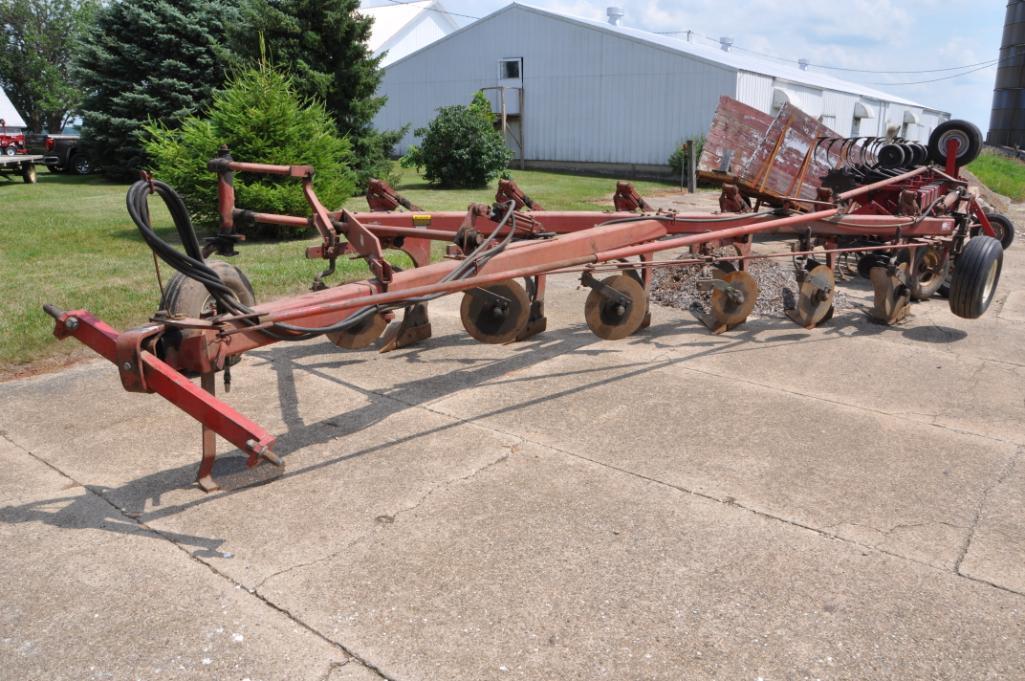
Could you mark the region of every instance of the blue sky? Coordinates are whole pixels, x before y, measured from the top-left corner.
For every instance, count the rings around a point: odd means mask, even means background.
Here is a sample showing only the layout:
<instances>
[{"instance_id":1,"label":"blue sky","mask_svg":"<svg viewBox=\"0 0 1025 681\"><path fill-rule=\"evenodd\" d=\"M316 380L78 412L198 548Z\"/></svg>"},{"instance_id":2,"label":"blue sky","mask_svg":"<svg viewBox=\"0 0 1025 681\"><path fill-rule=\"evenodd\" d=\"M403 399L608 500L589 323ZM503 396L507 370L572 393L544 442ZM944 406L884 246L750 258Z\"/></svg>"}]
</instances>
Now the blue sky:
<instances>
[{"instance_id":1,"label":"blue sky","mask_svg":"<svg viewBox=\"0 0 1025 681\"><path fill-rule=\"evenodd\" d=\"M979 63L998 58L1006 1L1002 0L848 0L842 2L789 0L532 0L528 3L572 15L604 19L607 5L618 5L627 12L622 24L658 32L693 29L698 35L734 37L736 47L790 59L807 58L813 64L880 71L909 71L939 69ZM971 120L985 132L988 128L995 68L991 67L935 83L904 84L943 77L962 72L887 74L858 73L819 69L831 75L867 84L952 113L954 117ZM507 0L441 0L448 11L481 17L508 4Z\"/></svg>"}]
</instances>

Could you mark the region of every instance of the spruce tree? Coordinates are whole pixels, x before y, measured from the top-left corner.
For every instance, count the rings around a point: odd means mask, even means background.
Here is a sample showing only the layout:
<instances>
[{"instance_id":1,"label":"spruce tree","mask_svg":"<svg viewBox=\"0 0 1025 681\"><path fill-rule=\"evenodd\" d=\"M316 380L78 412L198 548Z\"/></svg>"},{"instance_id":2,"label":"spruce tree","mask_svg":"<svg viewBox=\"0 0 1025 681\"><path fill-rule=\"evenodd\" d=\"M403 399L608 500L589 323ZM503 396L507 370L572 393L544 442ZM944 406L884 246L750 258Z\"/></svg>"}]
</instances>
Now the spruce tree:
<instances>
[{"instance_id":1,"label":"spruce tree","mask_svg":"<svg viewBox=\"0 0 1025 681\"><path fill-rule=\"evenodd\" d=\"M234 11L229 4L213 0L115 0L98 12L93 28L83 40L76 60L77 72L86 95L82 107L84 121L82 145L110 178L132 178L145 163L145 156L139 136L143 125L152 120L173 127L182 119L208 104L212 93L225 80L224 25L233 19Z\"/></svg>"},{"instance_id":2,"label":"spruce tree","mask_svg":"<svg viewBox=\"0 0 1025 681\"><path fill-rule=\"evenodd\" d=\"M361 181L372 175L387 175L390 168L387 155L401 136L400 132L382 133L375 131L372 124L375 115L385 102L385 98L375 95L381 79L380 57L374 57L367 44L373 20L359 13L360 0L242 0L240 22L228 29L230 46L235 54L250 61L261 60L261 35L269 62L289 71L301 95L323 102L335 121L340 133L348 137L356 154L357 168Z\"/></svg>"}]
</instances>

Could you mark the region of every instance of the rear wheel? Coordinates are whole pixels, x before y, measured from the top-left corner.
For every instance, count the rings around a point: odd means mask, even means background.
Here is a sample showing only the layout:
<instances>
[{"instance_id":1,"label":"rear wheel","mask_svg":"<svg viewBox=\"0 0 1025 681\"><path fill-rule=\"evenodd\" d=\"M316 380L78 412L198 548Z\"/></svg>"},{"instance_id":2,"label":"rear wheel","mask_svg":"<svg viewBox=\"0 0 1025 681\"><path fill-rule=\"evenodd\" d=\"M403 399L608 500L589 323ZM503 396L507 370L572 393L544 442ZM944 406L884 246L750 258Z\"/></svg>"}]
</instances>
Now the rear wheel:
<instances>
[{"instance_id":1,"label":"rear wheel","mask_svg":"<svg viewBox=\"0 0 1025 681\"><path fill-rule=\"evenodd\" d=\"M37 170L34 163L29 162L27 163L23 163L22 170L22 178L24 183L29 184L34 184L37 180Z\"/></svg>"},{"instance_id":2,"label":"rear wheel","mask_svg":"<svg viewBox=\"0 0 1025 681\"><path fill-rule=\"evenodd\" d=\"M986 216L990 222L995 232L995 237L1001 244L1003 249L1007 249L1013 242L1015 234L1015 228L1013 222L1006 216L1002 214L993 212L995 213L986 213Z\"/></svg>"},{"instance_id":3,"label":"rear wheel","mask_svg":"<svg viewBox=\"0 0 1025 681\"><path fill-rule=\"evenodd\" d=\"M71 165L75 173L79 175L89 175L92 171L92 165L90 159L83 154L76 154L71 161Z\"/></svg>"},{"instance_id":4,"label":"rear wheel","mask_svg":"<svg viewBox=\"0 0 1025 681\"><path fill-rule=\"evenodd\" d=\"M1003 250L999 241L990 237L975 237L969 241L955 263L954 272L950 279L949 298L950 309L956 315L963 318L972 319L980 317L988 308L994 298L1002 268Z\"/></svg>"},{"instance_id":5,"label":"rear wheel","mask_svg":"<svg viewBox=\"0 0 1025 681\"><path fill-rule=\"evenodd\" d=\"M180 273L176 273L171 279L166 288L160 304L160 309L166 311L169 315L190 318L199 318L211 316L216 313L215 301L203 284ZM240 302L247 306L255 306L255 294L252 286L248 279L240 269L223 261L207 261L207 265L214 269Z\"/></svg>"}]
</instances>

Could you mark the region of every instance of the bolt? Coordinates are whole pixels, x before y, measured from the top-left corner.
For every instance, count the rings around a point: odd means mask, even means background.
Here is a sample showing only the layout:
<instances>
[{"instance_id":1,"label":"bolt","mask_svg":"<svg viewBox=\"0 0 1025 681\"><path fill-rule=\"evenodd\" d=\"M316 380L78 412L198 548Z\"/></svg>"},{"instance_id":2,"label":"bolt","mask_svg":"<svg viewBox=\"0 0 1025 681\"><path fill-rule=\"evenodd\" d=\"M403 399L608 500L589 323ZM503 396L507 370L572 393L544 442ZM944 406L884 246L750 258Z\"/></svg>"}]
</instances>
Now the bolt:
<instances>
[{"instance_id":1,"label":"bolt","mask_svg":"<svg viewBox=\"0 0 1025 681\"><path fill-rule=\"evenodd\" d=\"M134 368L132 362L128 361L123 364L123 369L126 371L130 371Z\"/></svg>"},{"instance_id":2,"label":"bolt","mask_svg":"<svg viewBox=\"0 0 1025 681\"><path fill-rule=\"evenodd\" d=\"M75 317L69 317L65 322L65 328L70 331L74 331L78 328L79 324L79 320Z\"/></svg>"},{"instance_id":3,"label":"bolt","mask_svg":"<svg viewBox=\"0 0 1025 681\"><path fill-rule=\"evenodd\" d=\"M245 442L247 448L254 451L259 451L258 448L259 443L255 439L250 439Z\"/></svg>"}]
</instances>

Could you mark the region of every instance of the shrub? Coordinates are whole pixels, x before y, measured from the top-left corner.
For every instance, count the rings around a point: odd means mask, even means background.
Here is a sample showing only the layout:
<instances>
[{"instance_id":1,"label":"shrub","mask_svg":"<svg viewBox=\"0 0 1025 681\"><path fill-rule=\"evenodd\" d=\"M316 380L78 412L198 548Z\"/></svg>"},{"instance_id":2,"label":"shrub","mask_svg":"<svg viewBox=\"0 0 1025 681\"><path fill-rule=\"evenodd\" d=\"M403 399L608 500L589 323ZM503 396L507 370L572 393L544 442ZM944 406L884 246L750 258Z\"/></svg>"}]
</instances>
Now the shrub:
<instances>
[{"instance_id":1,"label":"shrub","mask_svg":"<svg viewBox=\"0 0 1025 681\"><path fill-rule=\"evenodd\" d=\"M675 177L681 177L688 157L686 146L686 142L681 142L677 147L669 158L668 163L672 169ZM695 140L696 147L695 154L695 159L699 162L703 149L705 139L703 136Z\"/></svg>"},{"instance_id":2,"label":"shrub","mask_svg":"<svg viewBox=\"0 0 1025 681\"><path fill-rule=\"evenodd\" d=\"M334 122L320 103L302 101L296 94L288 77L266 65L240 71L224 89L215 93L212 104L204 117L191 116L183 120L179 129L171 129L154 121L146 126L144 143L155 176L173 186L182 196L196 223L206 225L217 222L216 175L207 169L207 161L216 156L221 145L227 143L234 158L244 161L285 165L310 164L316 169L314 183L318 197L329 209L338 206L354 191L353 155L349 141L338 136ZM237 206L254 211L308 216L310 210L296 179L238 173L234 180ZM258 225L257 234L280 235L294 230Z\"/></svg>"},{"instance_id":3,"label":"shrub","mask_svg":"<svg viewBox=\"0 0 1025 681\"><path fill-rule=\"evenodd\" d=\"M404 166L415 166L430 183L448 187L483 187L497 177L507 168L512 156L500 132L495 130L490 105L482 92L478 92L469 106L459 105L439 108L437 117L426 127L417 129L414 134L422 140L422 146L412 146L402 160Z\"/></svg>"}]
</instances>

